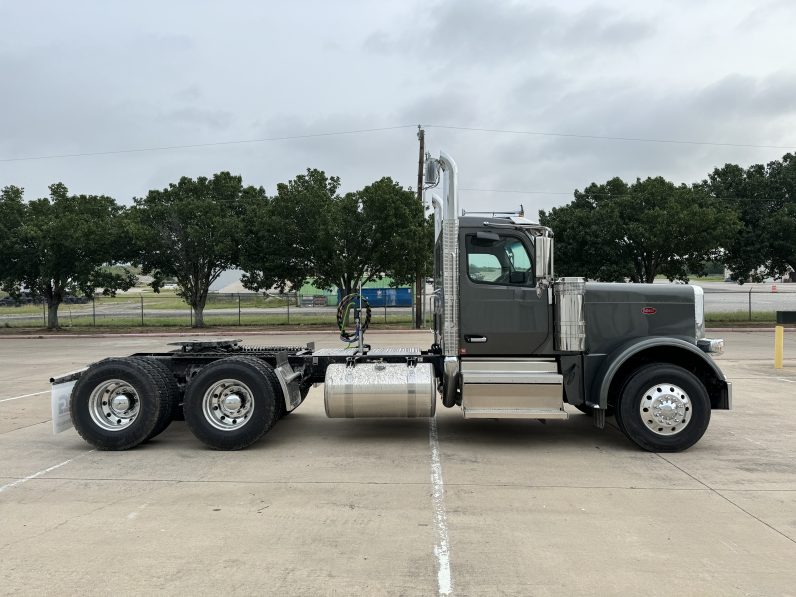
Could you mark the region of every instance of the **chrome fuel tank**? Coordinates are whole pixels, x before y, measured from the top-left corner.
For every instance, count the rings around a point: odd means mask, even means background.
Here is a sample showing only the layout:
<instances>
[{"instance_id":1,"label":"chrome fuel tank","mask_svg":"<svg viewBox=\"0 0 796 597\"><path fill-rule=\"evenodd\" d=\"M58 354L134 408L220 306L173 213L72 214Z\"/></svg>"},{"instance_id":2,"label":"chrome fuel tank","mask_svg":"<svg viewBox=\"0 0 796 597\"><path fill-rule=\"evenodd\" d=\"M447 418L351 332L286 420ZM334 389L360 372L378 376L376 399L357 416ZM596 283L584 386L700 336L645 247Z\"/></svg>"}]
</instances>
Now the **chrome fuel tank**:
<instances>
[{"instance_id":1,"label":"chrome fuel tank","mask_svg":"<svg viewBox=\"0 0 796 597\"><path fill-rule=\"evenodd\" d=\"M359 363L353 366L342 364L333 364L328 366L324 383L325 410L328 417L334 418L387 417L400 417L409 418L434 416L436 397L436 383L432 364L420 363L411 366L403 363Z\"/></svg>"}]
</instances>

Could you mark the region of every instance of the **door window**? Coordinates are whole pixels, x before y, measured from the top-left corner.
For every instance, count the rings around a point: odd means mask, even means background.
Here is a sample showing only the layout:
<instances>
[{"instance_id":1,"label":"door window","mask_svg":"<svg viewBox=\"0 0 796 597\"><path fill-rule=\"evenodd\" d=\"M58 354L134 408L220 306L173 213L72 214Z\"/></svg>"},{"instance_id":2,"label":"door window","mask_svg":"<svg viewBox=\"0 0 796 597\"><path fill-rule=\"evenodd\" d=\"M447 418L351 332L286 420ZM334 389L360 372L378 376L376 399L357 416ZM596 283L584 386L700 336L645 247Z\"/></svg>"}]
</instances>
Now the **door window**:
<instances>
[{"instance_id":1,"label":"door window","mask_svg":"<svg viewBox=\"0 0 796 597\"><path fill-rule=\"evenodd\" d=\"M466 236L467 263L468 277L475 283L524 286L533 284L533 271L531 259L525 246L518 237L491 234L471 234Z\"/></svg>"}]
</instances>

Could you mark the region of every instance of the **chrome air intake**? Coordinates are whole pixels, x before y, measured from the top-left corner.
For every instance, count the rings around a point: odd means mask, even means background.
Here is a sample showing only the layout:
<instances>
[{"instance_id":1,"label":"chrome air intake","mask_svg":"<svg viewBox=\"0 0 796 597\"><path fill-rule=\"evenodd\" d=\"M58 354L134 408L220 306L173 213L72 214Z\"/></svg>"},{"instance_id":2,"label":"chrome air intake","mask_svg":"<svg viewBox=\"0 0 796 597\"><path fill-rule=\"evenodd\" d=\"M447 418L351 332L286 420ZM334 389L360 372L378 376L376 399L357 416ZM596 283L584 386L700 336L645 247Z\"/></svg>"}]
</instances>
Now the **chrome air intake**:
<instances>
[{"instance_id":1,"label":"chrome air intake","mask_svg":"<svg viewBox=\"0 0 796 597\"><path fill-rule=\"evenodd\" d=\"M583 278L577 277L565 277L556 281L554 285L555 303L555 336L554 340L556 350L580 352L584 351L586 338L584 308L585 282Z\"/></svg>"}]
</instances>

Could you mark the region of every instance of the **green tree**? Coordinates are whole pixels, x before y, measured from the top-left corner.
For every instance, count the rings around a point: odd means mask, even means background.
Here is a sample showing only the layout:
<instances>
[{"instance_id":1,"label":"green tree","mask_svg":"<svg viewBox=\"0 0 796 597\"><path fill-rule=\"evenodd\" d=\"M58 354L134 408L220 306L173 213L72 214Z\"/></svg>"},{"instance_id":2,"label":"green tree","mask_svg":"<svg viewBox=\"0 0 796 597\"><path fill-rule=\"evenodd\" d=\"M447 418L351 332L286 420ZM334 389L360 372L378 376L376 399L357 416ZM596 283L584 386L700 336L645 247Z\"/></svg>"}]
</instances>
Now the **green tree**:
<instances>
[{"instance_id":1,"label":"green tree","mask_svg":"<svg viewBox=\"0 0 796 597\"><path fill-rule=\"evenodd\" d=\"M241 217L246 207L265 201L265 193L262 187L243 186L241 177L232 175L228 172L219 172L211 178L201 177L194 179L184 177L162 190L151 190L145 198L135 198L135 205L130 211L130 224L136 239L135 264L142 266L142 272L153 276L152 288L158 293L166 278L176 279L178 294L192 307L194 327L204 327L203 313L210 287L224 270L237 266L239 259L239 244L243 242Z\"/></svg>"},{"instance_id":2,"label":"green tree","mask_svg":"<svg viewBox=\"0 0 796 597\"><path fill-rule=\"evenodd\" d=\"M659 273L673 279L688 280L688 271L701 272L705 261L715 259L738 228L737 215L708 194L701 186L676 185L659 176L627 184L617 177L601 185L593 184L582 191L576 191L574 201L563 207L540 213L540 221L553 229L556 236L556 265L561 275L579 275L589 278L610 281L625 280L651 283Z\"/></svg>"},{"instance_id":3,"label":"green tree","mask_svg":"<svg viewBox=\"0 0 796 597\"><path fill-rule=\"evenodd\" d=\"M20 256L19 233L24 221L26 207L23 198L23 189L15 186L6 186L0 192L0 286L13 285L14 281L15 265Z\"/></svg>"},{"instance_id":4,"label":"green tree","mask_svg":"<svg viewBox=\"0 0 796 597\"><path fill-rule=\"evenodd\" d=\"M742 283L747 280L760 282L767 277L779 277L796 268L796 156L787 153L781 160L774 160L766 165L758 164L745 169L738 165L728 164L714 170L701 185L720 202L739 213L742 224L739 233L725 245L724 262L731 271L732 278Z\"/></svg>"},{"instance_id":5,"label":"green tree","mask_svg":"<svg viewBox=\"0 0 796 597\"><path fill-rule=\"evenodd\" d=\"M345 295L357 291L359 286L389 275L395 285L413 284L417 270L427 271L433 242L427 226L422 205L418 202L413 191L405 189L389 177L385 177L358 191L334 199L323 233L320 237L319 250L316 260L316 283L322 287L338 286Z\"/></svg>"},{"instance_id":6,"label":"green tree","mask_svg":"<svg viewBox=\"0 0 796 597\"><path fill-rule=\"evenodd\" d=\"M2 267L3 289L13 295L20 295L23 291L46 300L48 308L48 329L59 328L58 310L67 294L93 296L96 288L103 288L103 293L112 295L119 289L126 290L134 285L136 278L129 270L109 271L106 266L125 260L119 248L126 246L129 240L123 221L123 208L108 196L69 195L67 187L60 182L50 186L50 196L23 204L21 190L10 186L3 190L1 214L6 227L12 221L5 244L9 247L10 258L6 258ZM6 220L9 214L18 220Z\"/></svg>"},{"instance_id":7,"label":"green tree","mask_svg":"<svg viewBox=\"0 0 796 597\"><path fill-rule=\"evenodd\" d=\"M380 252L381 265L385 274L392 278L394 285L412 285L419 274L424 278L430 276L433 271L433 214L427 217L423 206L417 199L416 194L411 188L405 189L389 177L384 177L358 192L363 211L367 220L372 222L372 232L377 251Z\"/></svg>"},{"instance_id":8,"label":"green tree","mask_svg":"<svg viewBox=\"0 0 796 597\"><path fill-rule=\"evenodd\" d=\"M244 271L242 278L243 285L252 290L268 290L274 287L284 290L289 288L298 290L308 279L314 277L321 233L325 232L330 210L340 184L339 178L326 176L325 172L315 169L307 169L306 174L299 175L289 182L277 184L277 195L270 199L263 197L255 201L248 201L244 209L243 232L247 241L241 245L240 266Z\"/></svg>"},{"instance_id":9,"label":"green tree","mask_svg":"<svg viewBox=\"0 0 796 597\"><path fill-rule=\"evenodd\" d=\"M388 275L398 284L411 283L420 261L428 272L431 252L431 229L413 192L405 189L387 176L358 191L342 195L338 193L340 179L310 168L306 173L278 186L277 192L264 209L250 209L246 218L247 236L252 242L243 247L241 263L244 270L243 283L249 289L260 290L275 287L296 289L311 279L316 286L323 288L339 287L344 294L355 292L361 284Z\"/></svg>"}]
</instances>

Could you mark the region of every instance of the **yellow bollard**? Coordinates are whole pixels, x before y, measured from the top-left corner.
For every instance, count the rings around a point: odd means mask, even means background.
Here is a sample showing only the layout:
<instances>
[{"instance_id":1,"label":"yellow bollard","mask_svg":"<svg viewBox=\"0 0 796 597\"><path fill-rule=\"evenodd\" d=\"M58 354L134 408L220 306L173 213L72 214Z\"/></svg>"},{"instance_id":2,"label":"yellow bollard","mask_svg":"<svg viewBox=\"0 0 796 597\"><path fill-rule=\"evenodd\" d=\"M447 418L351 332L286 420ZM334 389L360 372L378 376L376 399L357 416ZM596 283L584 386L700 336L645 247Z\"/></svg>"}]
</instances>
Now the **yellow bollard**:
<instances>
[{"instance_id":1,"label":"yellow bollard","mask_svg":"<svg viewBox=\"0 0 796 597\"><path fill-rule=\"evenodd\" d=\"M778 324L775 328L775 349L774 364L775 368L779 369L783 368L784 337L784 327Z\"/></svg>"}]
</instances>

